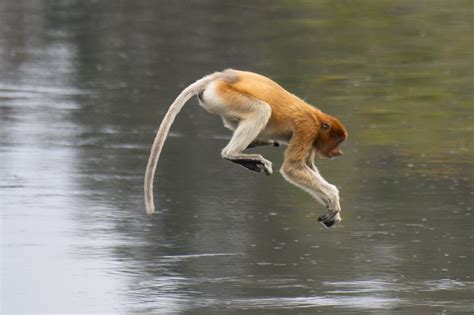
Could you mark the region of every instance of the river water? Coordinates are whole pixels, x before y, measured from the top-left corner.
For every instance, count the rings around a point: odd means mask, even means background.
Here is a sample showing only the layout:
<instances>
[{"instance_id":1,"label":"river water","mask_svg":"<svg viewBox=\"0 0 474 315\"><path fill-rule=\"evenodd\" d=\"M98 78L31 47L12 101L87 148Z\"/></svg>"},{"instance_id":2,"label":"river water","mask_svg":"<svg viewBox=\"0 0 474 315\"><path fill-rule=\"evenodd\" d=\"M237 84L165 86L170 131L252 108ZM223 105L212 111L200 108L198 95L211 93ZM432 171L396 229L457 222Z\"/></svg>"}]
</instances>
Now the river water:
<instances>
[{"instance_id":1,"label":"river water","mask_svg":"<svg viewBox=\"0 0 474 315\"><path fill-rule=\"evenodd\" d=\"M474 194L472 1L146 1L0 1L0 84L1 314L24 313L301 314L326 313L421 314L474 312ZM177 118L160 160L155 185L158 213L150 217L145 215L142 194L143 175L154 134L170 102L187 85L205 74L230 67L263 73L317 107L340 118L350 131L341 159L315 161L323 175L340 188L344 221L330 230L316 222L325 209L305 193L285 182L278 172L268 178L221 159L220 153L230 136L218 117L207 115L193 99ZM274 162L274 170L280 167L284 148L252 148Z\"/></svg>"}]
</instances>

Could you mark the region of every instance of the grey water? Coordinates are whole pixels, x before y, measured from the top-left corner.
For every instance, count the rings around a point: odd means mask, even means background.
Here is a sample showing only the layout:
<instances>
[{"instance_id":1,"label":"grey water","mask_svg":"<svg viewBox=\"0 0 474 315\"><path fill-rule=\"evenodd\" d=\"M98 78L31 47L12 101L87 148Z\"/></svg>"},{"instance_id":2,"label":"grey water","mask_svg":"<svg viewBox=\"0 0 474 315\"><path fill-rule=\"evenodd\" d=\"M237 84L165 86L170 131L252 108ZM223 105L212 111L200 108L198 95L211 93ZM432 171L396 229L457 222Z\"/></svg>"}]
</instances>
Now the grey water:
<instances>
[{"instance_id":1,"label":"grey water","mask_svg":"<svg viewBox=\"0 0 474 315\"><path fill-rule=\"evenodd\" d=\"M271 314L357 313L398 314L474 313L474 204L473 1L465 1L113 1L0 1L0 148L1 272L0 313ZM219 157L230 136L218 117L208 115L192 99L175 122L162 154L154 184L158 212L151 217L144 214L142 182L149 150L159 124L170 103L184 87L205 74L231 67L265 74L310 103L344 122L349 131L342 158L315 161L324 177L340 188L343 222L327 230L316 219L326 210L305 193L285 182L278 172L270 176L251 172ZM281 166L284 148L252 148L274 162L275 171Z\"/></svg>"}]
</instances>

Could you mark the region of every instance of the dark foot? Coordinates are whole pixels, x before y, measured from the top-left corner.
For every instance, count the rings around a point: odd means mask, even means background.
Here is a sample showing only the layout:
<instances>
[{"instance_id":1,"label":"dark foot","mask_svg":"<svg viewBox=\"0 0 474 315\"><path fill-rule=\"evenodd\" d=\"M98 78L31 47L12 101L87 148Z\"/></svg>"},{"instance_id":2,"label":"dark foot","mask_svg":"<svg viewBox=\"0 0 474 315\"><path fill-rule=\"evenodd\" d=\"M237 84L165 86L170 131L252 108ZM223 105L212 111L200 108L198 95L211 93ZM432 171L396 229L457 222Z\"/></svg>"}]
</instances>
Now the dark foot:
<instances>
[{"instance_id":1,"label":"dark foot","mask_svg":"<svg viewBox=\"0 0 474 315\"><path fill-rule=\"evenodd\" d=\"M261 172L262 170L264 171L266 175L271 175L272 171L271 162L267 162L270 164L266 165L262 162L258 160L246 159L227 159L237 164L239 164L250 170L257 172Z\"/></svg>"},{"instance_id":2,"label":"dark foot","mask_svg":"<svg viewBox=\"0 0 474 315\"><path fill-rule=\"evenodd\" d=\"M257 172L261 172L262 168L263 168L263 164L258 161L246 159L228 159L231 161L237 164L239 164L248 169Z\"/></svg>"}]
</instances>

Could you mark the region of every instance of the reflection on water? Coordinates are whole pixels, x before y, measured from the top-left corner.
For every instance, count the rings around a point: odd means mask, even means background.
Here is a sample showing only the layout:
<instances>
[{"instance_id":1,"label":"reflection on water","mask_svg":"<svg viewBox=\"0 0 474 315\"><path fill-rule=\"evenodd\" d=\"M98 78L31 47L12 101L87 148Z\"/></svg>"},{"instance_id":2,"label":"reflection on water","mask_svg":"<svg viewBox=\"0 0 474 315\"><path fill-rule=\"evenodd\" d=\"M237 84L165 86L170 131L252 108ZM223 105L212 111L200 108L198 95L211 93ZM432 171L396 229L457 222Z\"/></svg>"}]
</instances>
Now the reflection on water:
<instances>
[{"instance_id":1,"label":"reflection on water","mask_svg":"<svg viewBox=\"0 0 474 315\"><path fill-rule=\"evenodd\" d=\"M473 190L472 31L472 5L471 1L441 2L390 1L313 2L232 3L214 1L123 3L72 0L58 3L43 1L5 1L0 3L0 138L1 244L1 313L66 312L222 313L339 313L345 311L388 313L474 312ZM159 213L149 218L144 213L142 198L143 173L153 133L171 100L188 84L203 75L228 66L267 74L301 97L345 121L351 134L342 159L316 162L324 175L341 189L344 222L330 231L316 223L323 209L304 193L284 182L279 174L267 178L221 160L219 153L230 137L218 118L207 115L192 100L174 125L160 161L155 188ZM257 149L278 167L282 160L282 148Z\"/></svg>"}]
</instances>

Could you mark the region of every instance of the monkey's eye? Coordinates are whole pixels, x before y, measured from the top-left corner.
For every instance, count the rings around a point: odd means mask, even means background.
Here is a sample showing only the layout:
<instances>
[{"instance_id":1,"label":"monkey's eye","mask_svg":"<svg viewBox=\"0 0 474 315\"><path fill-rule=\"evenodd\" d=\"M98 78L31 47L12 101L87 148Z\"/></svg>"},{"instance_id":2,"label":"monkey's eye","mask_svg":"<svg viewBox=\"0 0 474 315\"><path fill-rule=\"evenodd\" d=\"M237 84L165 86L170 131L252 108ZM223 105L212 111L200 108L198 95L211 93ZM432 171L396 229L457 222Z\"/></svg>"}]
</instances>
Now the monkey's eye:
<instances>
[{"instance_id":1,"label":"monkey's eye","mask_svg":"<svg viewBox=\"0 0 474 315\"><path fill-rule=\"evenodd\" d=\"M331 125L329 123L323 122L321 125L321 129L326 130L330 129Z\"/></svg>"}]
</instances>

